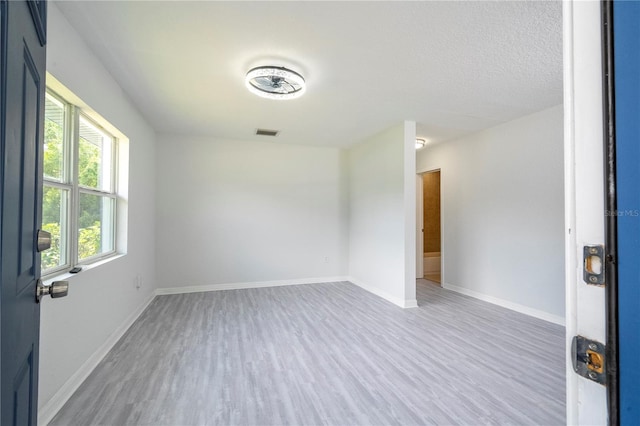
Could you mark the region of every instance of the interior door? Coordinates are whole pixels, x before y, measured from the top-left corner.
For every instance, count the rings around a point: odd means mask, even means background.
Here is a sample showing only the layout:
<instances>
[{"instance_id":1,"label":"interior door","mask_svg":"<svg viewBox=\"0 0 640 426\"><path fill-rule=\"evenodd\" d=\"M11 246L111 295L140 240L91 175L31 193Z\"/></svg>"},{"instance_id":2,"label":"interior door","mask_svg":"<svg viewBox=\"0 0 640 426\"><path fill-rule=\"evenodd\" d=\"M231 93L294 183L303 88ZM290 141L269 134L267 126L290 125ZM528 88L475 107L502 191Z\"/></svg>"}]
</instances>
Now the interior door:
<instances>
[{"instance_id":1,"label":"interior door","mask_svg":"<svg viewBox=\"0 0 640 426\"><path fill-rule=\"evenodd\" d=\"M1 388L0 425L35 425L37 421L38 348L40 311L36 299L36 286L40 273L40 258L37 252L37 230L41 220L42 162L42 151L45 83L45 43L46 5L45 1L1 0L2 65L1 96L3 124L1 134L2 148L1 283L0 304L1 316L1 344L0 359Z\"/></svg>"},{"instance_id":2,"label":"interior door","mask_svg":"<svg viewBox=\"0 0 640 426\"><path fill-rule=\"evenodd\" d=\"M640 423L640 371L637 366L640 359L640 263L637 258L640 253L640 180L640 86L640 2L615 1L611 6L613 10L612 28L613 34L613 78L615 131L617 212L618 292L618 322L619 419L621 425L636 425Z\"/></svg>"}]
</instances>

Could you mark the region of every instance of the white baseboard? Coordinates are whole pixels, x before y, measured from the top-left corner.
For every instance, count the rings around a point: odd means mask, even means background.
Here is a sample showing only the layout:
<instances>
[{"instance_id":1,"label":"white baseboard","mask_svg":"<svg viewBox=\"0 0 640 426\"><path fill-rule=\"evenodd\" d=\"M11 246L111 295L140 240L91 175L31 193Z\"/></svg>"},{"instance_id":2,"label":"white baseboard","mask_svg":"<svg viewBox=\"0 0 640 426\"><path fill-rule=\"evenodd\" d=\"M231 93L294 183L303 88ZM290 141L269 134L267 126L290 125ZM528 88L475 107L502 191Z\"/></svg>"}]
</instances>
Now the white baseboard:
<instances>
[{"instance_id":1,"label":"white baseboard","mask_svg":"<svg viewBox=\"0 0 640 426\"><path fill-rule=\"evenodd\" d=\"M375 287L370 286L355 278L349 276L348 281L367 291L380 297L400 307L405 308L411 308L418 307L416 298L404 300L393 296Z\"/></svg>"},{"instance_id":2,"label":"white baseboard","mask_svg":"<svg viewBox=\"0 0 640 426\"><path fill-rule=\"evenodd\" d=\"M414 308L418 307L417 299L408 299L404 301L404 304L403 308Z\"/></svg>"},{"instance_id":3,"label":"white baseboard","mask_svg":"<svg viewBox=\"0 0 640 426\"><path fill-rule=\"evenodd\" d=\"M50 400L41 407L38 411L38 425L47 425L73 394L119 340L144 311L156 296L154 291L107 339L67 381L59 389Z\"/></svg>"},{"instance_id":4,"label":"white baseboard","mask_svg":"<svg viewBox=\"0 0 640 426\"><path fill-rule=\"evenodd\" d=\"M181 294L185 293L204 292L226 290L231 290L257 288L307 284L314 284L330 282L334 282L349 281L349 278L344 276L333 277L328 277L306 278L290 280L280 280L256 282L251 282L229 283L194 286L175 287L169 288L160 288L156 289L156 294L160 295Z\"/></svg>"},{"instance_id":5,"label":"white baseboard","mask_svg":"<svg viewBox=\"0 0 640 426\"><path fill-rule=\"evenodd\" d=\"M326 277L257 282L235 283L167 288L159 288L126 319L111 335L62 386L47 403L38 409L38 425L47 425L118 341L138 318L157 295L163 295L226 290L256 288L322 283L329 282L350 282L403 308L417 307L417 299L401 300L373 287L368 286L351 277L343 276L337 277Z\"/></svg>"},{"instance_id":6,"label":"white baseboard","mask_svg":"<svg viewBox=\"0 0 640 426\"><path fill-rule=\"evenodd\" d=\"M442 287L446 289L497 305L517 312L560 325L565 326L565 318L560 316L554 315L546 312L509 301L491 296L462 287L446 283L442 283Z\"/></svg>"}]
</instances>

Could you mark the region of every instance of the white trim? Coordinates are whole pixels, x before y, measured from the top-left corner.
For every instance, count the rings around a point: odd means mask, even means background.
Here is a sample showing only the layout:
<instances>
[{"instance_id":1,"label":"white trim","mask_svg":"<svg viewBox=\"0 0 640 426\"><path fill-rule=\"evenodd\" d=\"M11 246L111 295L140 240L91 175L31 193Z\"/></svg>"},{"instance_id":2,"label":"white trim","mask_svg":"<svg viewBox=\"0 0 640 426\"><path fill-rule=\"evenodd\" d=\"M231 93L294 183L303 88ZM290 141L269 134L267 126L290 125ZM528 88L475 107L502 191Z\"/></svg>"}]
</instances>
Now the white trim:
<instances>
[{"instance_id":1,"label":"white trim","mask_svg":"<svg viewBox=\"0 0 640 426\"><path fill-rule=\"evenodd\" d=\"M573 38L574 28L574 17L573 2L567 1L562 4L563 28L563 89L564 111L564 152L565 218L565 313L566 320L565 341L566 398L566 421L568 425L574 425L578 423L578 377L573 370L570 350L572 337L577 334L577 288L574 284L577 280L576 202L575 168L574 164L576 160L574 130L575 123L574 94L574 42Z\"/></svg>"},{"instance_id":2,"label":"white trim","mask_svg":"<svg viewBox=\"0 0 640 426\"><path fill-rule=\"evenodd\" d=\"M126 332L146 309L156 296L156 292L152 292L149 296L103 343L84 363L59 389L48 402L38 409L38 425L47 425L91 373Z\"/></svg>"},{"instance_id":3,"label":"white trim","mask_svg":"<svg viewBox=\"0 0 640 426\"><path fill-rule=\"evenodd\" d=\"M419 278L424 276L424 202L424 197L423 174L417 173L416 176L416 251L416 277Z\"/></svg>"},{"instance_id":4,"label":"white trim","mask_svg":"<svg viewBox=\"0 0 640 426\"><path fill-rule=\"evenodd\" d=\"M606 340L606 313L605 292L602 287L585 285L581 275L582 261L582 245L605 244L605 230L603 216L606 189L602 177L604 173L603 130L606 126L603 119L602 30L602 9L598 2L574 1L563 4L564 48L565 162L566 172L565 203L567 226L571 234L566 237L566 305L567 327L566 332L567 424L607 424L608 413L606 388L578 375L573 372L571 357L570 343L574 335L582 335L601 342Z\"/></svg>"},{"instance_id":5,"label":"white trim","mask_svg":"<svg viewBox=\"0 0 640 426\"><path fill-rule=\"evenodd\" d=\"M108 257L97 259L92 263L87 264L83 265L77 265L82 267L81 273L119 259L127 255L124 253L113 253ZM68 272L70 268L65 269L67 270L61 270L56 273L48 274L41 277L43 281L44 285L49 285L55 281L66 280L73 277L78 275Z\"/></svg>"},{"instance_id":6,"label":"white trim","mask_svg":"<svg viewBox=\"0 0 640 426\"><path fill-rule=\"evenodd\" d=\"M408 299L404 300L393 296L375 287L370 286L366 284L359 280L352 277L348 277L347 281L359 287L394 304L402 308L413 308L418 307L417 299Z\"/></svg>"},{"instance_id":7,"label":"white trim","mask_svg":"<svg viewBox=\"0 0 640 426\"><path fill-rule=\"evenodd\" d=\"M310 284L349 281L349 278L344 276L336 276L332 277L306 278L290 280L282 280L255 282L248 282L228 283L214 284L195 286L190 286L166 288L156 288L156 295L164 295L203 292L227 290L231 290L257 288L285 286L291 285Z\"/></svg>"},{"instance_id":8,"label":"white trim","mask_svg":"<svg viewBox=\"0 0 640 426\"><path fill-rule=\"evenodd\" d=\"M47 79L46 96L50 97L62 105L64 112L64 125L62 130L63 144L63 172L60 181L43 177L43 185L59 189L68 193L67 200L61 208L64 212L60 225L61 238L65 243L61 249L65 251L66 261L64 265L54 267L44 270L44 276L52 277L57 275L66 273L75 267L83 267L118 255L118 228L123 225L119 223L117 213L120 197L117 184L120 173L118 158L118 147L120 140L116 135L120 132L111 132L108 128L113 127L103 118L94 116L89 108L81 102L56 80L47 72ZM85 121L111 140L111 158L107 165L111 175L110 190L106 191L101 189L82 186L79 181L80 120ZM101 220L103 224L109 222L101 228L101 236L107 227L111 229L113 248L108 251L102 252L84 259L79 259L79 232L80 198L83 194L113 199L112 207L108 222L104 216ZM101 158L101 164L106 162Z\"/></svg>"},{"instance_id":9,"label":"white trim","mask_svg":"<svg viewBox=\"0 0 640 426\"><path fill-rule=\"evenodd\" d=\"M448 217L444 210L445 204L442 202L443 198L446 175L442 164L438 163L436 165L432 165L426 168L418 169L416 164L417 174L422 176L426 173L430 173L438 171L440 172L440 261L441 265L440 266L441 282L444 282L446 278L444 265L445 249L445 240L444 236L447 229L447 219ZM424 278L424 273L422 276L418 275L417 279Z\"/></svg>"},{"instance_id":10,"label":"white trim","mask_svg":"<svg viewBox=\"0 0 640 426\"><path fill-rule=\"evenodd\" d=\"M565 325L565 321L564 317L555 315L536 309L505 300L481 293L462 287L446 283L442 283L442 287L446 289L497 305L517 312L563 326Z\"/></svg>"},{"instance_id":11,"label":"white trim","mask_svg":"<svg viewBox=\"0 0 640 426\"><path fill-rule=\"evenodd\" d=\"M404 301L403 308L417 308L418 306L417 299L408 299Z\"/></svg>"}]
</instances>

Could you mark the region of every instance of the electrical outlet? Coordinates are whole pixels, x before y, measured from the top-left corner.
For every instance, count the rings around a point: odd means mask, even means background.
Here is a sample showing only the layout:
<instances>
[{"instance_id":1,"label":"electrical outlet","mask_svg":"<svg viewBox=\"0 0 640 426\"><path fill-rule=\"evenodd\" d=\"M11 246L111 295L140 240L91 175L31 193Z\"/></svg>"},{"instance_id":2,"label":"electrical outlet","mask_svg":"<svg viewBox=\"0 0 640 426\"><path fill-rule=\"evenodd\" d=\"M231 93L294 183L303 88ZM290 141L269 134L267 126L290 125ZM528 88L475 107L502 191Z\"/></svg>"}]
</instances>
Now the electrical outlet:
<instances>
[{"instance_id":1,"label":"electrical outlet","mask_svg":"<svg viewBox=\"0 0 640 426\"><path fill-rule=\"evenodd\" d=\"M329 262L330 264L330 259L329 257L325 257L324 259L324 263L328 264Z\"/></svg>"}]
</instances>

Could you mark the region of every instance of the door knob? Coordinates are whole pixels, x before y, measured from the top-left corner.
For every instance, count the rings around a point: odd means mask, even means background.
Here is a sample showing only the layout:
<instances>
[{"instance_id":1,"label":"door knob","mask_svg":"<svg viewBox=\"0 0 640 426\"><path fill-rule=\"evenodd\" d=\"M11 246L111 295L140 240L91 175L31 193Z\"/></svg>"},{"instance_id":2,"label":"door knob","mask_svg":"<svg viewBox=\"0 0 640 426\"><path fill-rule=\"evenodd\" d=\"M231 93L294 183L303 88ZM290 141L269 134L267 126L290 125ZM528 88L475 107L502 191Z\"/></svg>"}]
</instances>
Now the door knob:
<instances>
[{"instance_id":1,"label":"door knob","mask_svg":"<svg viewBox=\"0 0 640 426\"><path fill-rule=\"evenodd\" d=\"M53 298L66 297L68 293L69 282L65 281L54 281L51 285L47 286L43 285L42 281L38 278L36 289L36 302L39 303L43 296L49 295Z\"/></svg>"},{"instance_id":2,"label":"door knob","mask_svg":"<svg viewBox=\"0 0 640 426\"><path fill-rule=\"evenodd\" d=\"M40 228L37 232L37 251L40 252L47 250L51 247L51 242L52 238L50 233L41 229Z\"/></svg>"}]
</instances>

